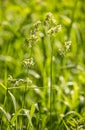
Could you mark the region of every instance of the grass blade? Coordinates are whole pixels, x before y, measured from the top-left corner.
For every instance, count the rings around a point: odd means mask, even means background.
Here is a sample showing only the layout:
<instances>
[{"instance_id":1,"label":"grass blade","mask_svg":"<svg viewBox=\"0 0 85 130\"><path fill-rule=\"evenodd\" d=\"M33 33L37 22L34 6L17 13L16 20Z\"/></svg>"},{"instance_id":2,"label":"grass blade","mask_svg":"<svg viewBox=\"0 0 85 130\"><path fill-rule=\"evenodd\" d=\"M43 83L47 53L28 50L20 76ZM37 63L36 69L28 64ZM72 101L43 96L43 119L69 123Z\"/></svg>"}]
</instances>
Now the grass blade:
<instances>
[{"instance_id":1,"label":"grass blade","mask_svg":"<svg viewBox=\"0 0 85 130\"><path fill-rule=\"evenodd\" d=\"M14 96L9 90L8 92L11 97L14 107L15 113L16 111L16 101Z\"/></svg>"},{"instance_id":2,"label":"grass blade","mask_svg":"<svg viewBox=\"0 0 85 130\"><path fill-rule=\"evenodd\" d=\"M6 86L4 85L0 82L0 86L6 90Z\"/></svg>"},{"instance_id":3,"label":"grass blade","mask_svg":"<svg viewBox=\"0 0 85 130\"><path fill-rule=\"evenodd\" d=\"M0 109L7 119L9 123L10 122L10 118L11 118L10 114L5 111L1 106Z\"/></svg>"}]
</instances>

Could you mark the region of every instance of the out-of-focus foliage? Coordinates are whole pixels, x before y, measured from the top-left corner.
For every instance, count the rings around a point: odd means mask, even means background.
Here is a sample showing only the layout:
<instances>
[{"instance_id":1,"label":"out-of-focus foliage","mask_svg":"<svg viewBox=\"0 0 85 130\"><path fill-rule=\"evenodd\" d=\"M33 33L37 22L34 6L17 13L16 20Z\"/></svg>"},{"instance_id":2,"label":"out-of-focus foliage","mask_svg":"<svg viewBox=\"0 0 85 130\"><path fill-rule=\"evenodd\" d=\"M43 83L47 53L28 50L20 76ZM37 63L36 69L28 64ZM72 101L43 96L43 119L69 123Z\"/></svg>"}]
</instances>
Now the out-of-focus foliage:
<instances>
[{"instance_id":1,"label":"out-of-focus foliage","mask_svg":"<svg viewBox=\"0 0 85 130\"><path fill-rule=\"evenodd\" d=\"M0 3L0 129L3 130L17 129L23 130L56 130L84 130L85 128L85 92L84 94L85 88L85 0L1 0ZM52 12L57 22L57 25L61 24L62 28L62 31L56 34L52 40L53 44L53 49L54 49L52 61L53 63L52 74L53 78L52 99L53 103L52 104L52 113L51 117L52 123L50 120L49 90L50 82L50 55L51 51L49 42L50 40L45 33L43 28L41 27L42 32L39 32L40 39L34 43L32 49L27 47L25 39L30 37L30 32L37 20L44 21L45 17L48 12ZM69 40L73 42L69 51L69 52L63 55L64 43ZM33 59L29 59L31 55ZM29 65L28 69L26 65ZM31 68L30 65L34 65ZM50 127L51 122L52 126ZM11 81L11 83L8 82Z\"/></svg>"}]
</instances>

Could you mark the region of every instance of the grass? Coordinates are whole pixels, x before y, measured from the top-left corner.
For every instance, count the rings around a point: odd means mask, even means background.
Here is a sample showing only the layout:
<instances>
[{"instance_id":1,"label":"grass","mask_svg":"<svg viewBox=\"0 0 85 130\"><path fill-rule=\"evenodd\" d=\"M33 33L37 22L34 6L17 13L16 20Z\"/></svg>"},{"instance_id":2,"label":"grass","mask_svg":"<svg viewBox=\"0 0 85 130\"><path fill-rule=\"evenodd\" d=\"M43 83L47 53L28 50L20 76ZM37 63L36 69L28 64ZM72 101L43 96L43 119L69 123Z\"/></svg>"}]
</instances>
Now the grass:
<instances>
[{"instance_id":1,"label":"grass","mask_svg":"<svg viewBox=\"0 0 85 130\"><path fill-rule=\"evenodd\" d=\"M84 12L85 12L84 5L85 1L76 0L74 1L70 0L67 2L66 0L60 1L53 0L53 2L50 0L42 1L33 0L35 1L18 1L12 0L11 2L7 1L1 1L0 16L0 130L85 130L85 96L84 92L85 78L85 67L84 44L85 40L84 33L84 27L85 29L84 20L85 19ZM60 24L63 26L60 32L61 27ZM49 13L46 12L53 12Z\"/></svg>"}]
</instances>

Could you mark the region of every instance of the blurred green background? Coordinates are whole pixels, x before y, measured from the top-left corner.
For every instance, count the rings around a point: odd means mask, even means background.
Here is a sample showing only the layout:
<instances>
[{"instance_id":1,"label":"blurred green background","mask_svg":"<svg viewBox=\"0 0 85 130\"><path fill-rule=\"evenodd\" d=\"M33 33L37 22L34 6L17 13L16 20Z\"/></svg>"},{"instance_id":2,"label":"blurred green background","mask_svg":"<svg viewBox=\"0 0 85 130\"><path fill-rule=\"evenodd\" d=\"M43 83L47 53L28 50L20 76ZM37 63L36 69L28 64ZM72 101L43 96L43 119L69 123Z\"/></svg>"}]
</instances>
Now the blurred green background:
<instances>
[{"instance_id":1,"label":"blurred green background","mask_svg":"<svg viewBox=\"0 0 85 130\"><path fill-rule=\"evenodd\" d=\"M12 114L17 112L23 105L24 100L25 102L25 108L30 110L35 109L31 118L32 122L32 129L29 124L27 128L27 119L24 120L24 117L23 117L17 121L19 125L16 129L20 129L37 130L73 130L77 130L75 129L81 130L85 129L85 123L82 121L85 120L85 61L85 0L1 0L0 3L0 105L5 111L9 113L12 119ZM29 37L29 31L32 26L35 22L39 20L43 21L47 12L52 12L58 24L62 24L62 31L55 36L53 43L54 48L53 63L53 99L52 128L50 128L49 103L49 88L50 80L49 82L50 57L50 53L49 40L47 39L42 40L35 43L32 49L32 56L35 62L34 66L29 70L23 66L23 60L30 56L31 51L25 44L25 32ZM33 88L25 90L26 85L20 84L18 89L11 89L9 90L13 95L16 101L16 112L14 112L14 107L9 93L5 89L4 91L3 84L7 88L11 88L15 85L8 83L8 75L12 75L14 79L23 79L28 78L33 81L31 87ZM64 42L70 40L72 41L71 50L64 56L58 55L58 49L64 47ZM7 124L7 121L1 111L0 117L1 129L6 130L6 128L10 129L9 124ZM14 130L16 126L14 122L12 129ZM61 115L66 116L63 120ZM25 99L24 99L24 90L25 92ZM37 104L39 111L37 108L35 104ZM77 114L70 113L72 112L77 113ZM68 112L68 116L66 115Z\"/></svg>"}]
</instances>

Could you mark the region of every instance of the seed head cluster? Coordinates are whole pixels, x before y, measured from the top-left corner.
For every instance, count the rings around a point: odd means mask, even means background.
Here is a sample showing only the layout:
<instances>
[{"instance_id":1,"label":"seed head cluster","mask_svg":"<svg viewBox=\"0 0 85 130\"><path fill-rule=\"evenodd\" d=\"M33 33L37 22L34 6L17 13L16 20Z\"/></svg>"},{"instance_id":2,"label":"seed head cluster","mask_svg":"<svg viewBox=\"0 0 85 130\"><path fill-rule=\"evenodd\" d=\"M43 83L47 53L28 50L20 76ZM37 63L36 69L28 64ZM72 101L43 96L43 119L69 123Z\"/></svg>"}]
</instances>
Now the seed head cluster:
<instances>
[{"instance_id":1,"label":"seed head cluster","mask_svg":"<svg viewBox=\"0 0 85 130\"><path fill-rule=\"evenodd\" d=\"M71 46L71 41L66 41L65 44L65 48L67 52L70 48Z\"/></svg>"},{"instance_id":2,"label":"seed head cluster","mask_svg":"<svg viewBox=\"0 0 85 130\"><path fill-rule=\"evenodd\" d=\"M30 68L34 65L34 61L32 57L27 59L26 59L23 61L24 65L28 67L29 68Z\"/></svg>"},{"instance_id":3,"label":"seed head cluster","mask_svg":"<svg viewBox=\"0 0 85 130\"><path fill-rule=\"evenodd\" d=\"M48 34L53 34L58 32L61 31L61 25L57 25L56 27L52 27L49 31L48 29Z\"/></svg>"},{"instance_id":4,"label":"seed head cluster","mask_svg":"<svg viewBox=\"0 0 85 130\"><path fill-rule=\"evenodd\" d=\"M32 84L32 80L28 79L30 78L22 79L15 79L10 75L9 74L8 81L13 84L15 85L13 86L19 86L19 85L27 83Z\"/></svg>"},{"instance_id":5,"label":"seed head cluster","mask_svg":"<svg viewBox=\"0 0 85 130\"><path fill-rule=\"evenodd\" d=\"M51 12L50 12L48 13L47 14L45 20L45 24L56 24L56 20Z\"/></svg>"}]
</instances>

